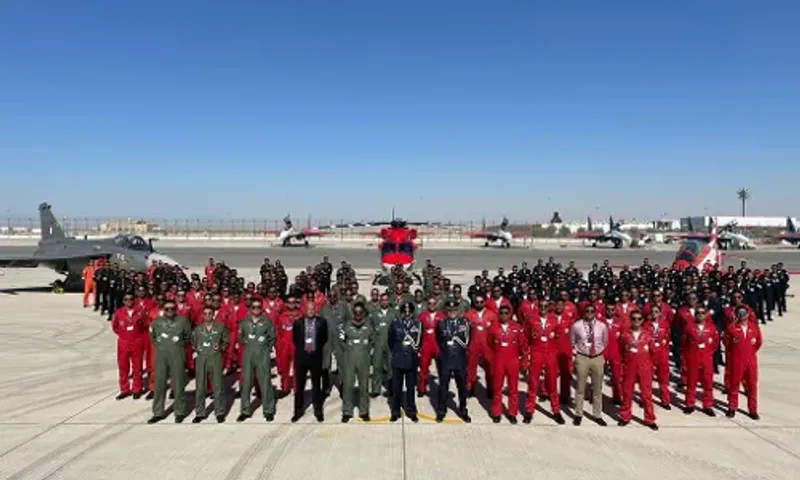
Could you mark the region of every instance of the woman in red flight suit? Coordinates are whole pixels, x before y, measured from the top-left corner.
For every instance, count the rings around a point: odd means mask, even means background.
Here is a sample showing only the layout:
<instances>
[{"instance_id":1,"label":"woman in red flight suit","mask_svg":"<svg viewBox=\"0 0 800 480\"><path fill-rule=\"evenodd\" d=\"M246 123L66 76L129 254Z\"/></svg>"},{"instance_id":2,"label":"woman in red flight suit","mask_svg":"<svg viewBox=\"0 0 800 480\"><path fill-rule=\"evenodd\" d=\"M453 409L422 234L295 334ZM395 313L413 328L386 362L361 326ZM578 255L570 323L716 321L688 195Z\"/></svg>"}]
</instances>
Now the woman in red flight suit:
<instances>
[{"instance_id":1,"label":"woman in red flight suit","mask_svg":"<svg viewBox=\"0 0 800 480\"><path fill-rule=\"evenodd\" d=\"M738 408L740 384L744 383L745 392L747 396L748 408L748 415L754 420L759 420L757 400L758 390L758 374L757 353L763 344L763 338L757 321L750 319L748 310L744 305L736 308L737 321L729 325L725 332L726 358L726 374L730 372L727 396L728 406L727 417L733 418Z\"/></svg>"},{"instance_id":2,"label":"woman in red flight suit","mask_svg":"<svg viewBox=\"0 0 800 480\"><path fill-rule=\"evenodd\" d=\"M434 359L438 361L439 351L435 333L436 326L440 320L444 319L447 316L442 312L437 310L437 303L435 299L429 299L427 302L428 309L419 315L419 319L421 323L423 331L422 338L422 346L419 353L420 359L417 387L419 397L424 396L427 392L430 365Z\"/></svg>"},{"instance_id":3,"label":"woman in red flight suit","mask_svg":"<svg viewBox=\"0 0 800 480\"><path fill-rule=\"evenodd\" d=\"M658 430L653 404L652 383L653 371L651 357L653 338L649 330L642 327L644 318L640 311L632 311L629 317L631 324L630 330L623 332L620 338L620 343L623 353L623 363L624 367L622 393L622 405L619 411L619 426L625 426L630 423L632 416L632 406L635 384L639 383L640 395L644 410L644 424L653 430Z\"/></svg>"},{"instance_id":4,"label":"woman in red flight suit","mask_svg":"<svg viewBox=\"0 0 800 480\"><path fill-rule=\"evenodd\" d=\"M718 346L719 338L716 327L708 321L709 315L707 309L701 305L697 305L695 312L695 318L693 323L685 325L684 336L685 368L687 381L686 385L684 413L691 414L695 410L697 383L701 383L702 393L702 404L703 412L709 416L715 416L713 409L713 377L714 373L713 362L714 353Z\"/></svg>"},{"instance_id":5,"label":"woman in red flight suit","mask_svg":"<svg viewBox=\"0 0 800 480\"><path fill-rule=\"evenodd\" d=\"M502 411L502 394L504 382L508 382L508 413L510 423L516 424L519 412L518 397L519 375L521 367L524 371L528 367L527 363L528 345L525 330L520 324L511 321L511 309L506 305L501 305L499 312L499 320L490 327L488 338L489 347L492 351L493 358L491 379L493 383L491 387L492 393L490 415L494 423L500 423Z\"/></svg>"}]
</instances>

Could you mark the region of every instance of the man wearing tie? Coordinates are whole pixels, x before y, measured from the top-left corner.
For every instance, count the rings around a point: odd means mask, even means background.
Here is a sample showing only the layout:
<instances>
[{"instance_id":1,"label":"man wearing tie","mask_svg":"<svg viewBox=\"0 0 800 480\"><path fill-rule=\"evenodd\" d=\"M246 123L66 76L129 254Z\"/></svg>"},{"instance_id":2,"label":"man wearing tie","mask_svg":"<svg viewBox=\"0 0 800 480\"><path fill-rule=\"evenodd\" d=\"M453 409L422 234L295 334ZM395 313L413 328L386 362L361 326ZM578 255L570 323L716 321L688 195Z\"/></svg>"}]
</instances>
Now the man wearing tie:
<instances>
[{"instance_id":1,"label":"man wearing tie","mask_svg":"<svg viewBox=\"0 0 800 480\"><path fill-rule=\"evenodd\" d=\"M608 330L606 325L596 319L595 304L589 303L583 308L583 319L574 323L570 332L570 338L573 349L576 353L575 364L577 383L575 402L575 417L572 423L576 426L580 425L583 417L583 404L587 379L591 377L593 397L593 415L600 426L608 425L602 417L602 393L605 361L603 355L605 349L608 342Z\"/></svg>"},{"instance_id":2,"label":"man wearing tie","mask_svg":"<svg viewBox=\"0 0 800 480\"><path fill-rule=\"evenodd\" d=\"M328 333L327 322L316 314L316 307L312 301L305 304L305 315L294 321L292 333L295 350L295 360L294 364L296 385L295 392L293 422L297 422L302 416L304 412L304 392L306 381L310 373L312 388L312 398L315 416L318 422L324 422L323 406L324 396L322 384L323 348L328 340Z\"/></svg>"}]
</instances>

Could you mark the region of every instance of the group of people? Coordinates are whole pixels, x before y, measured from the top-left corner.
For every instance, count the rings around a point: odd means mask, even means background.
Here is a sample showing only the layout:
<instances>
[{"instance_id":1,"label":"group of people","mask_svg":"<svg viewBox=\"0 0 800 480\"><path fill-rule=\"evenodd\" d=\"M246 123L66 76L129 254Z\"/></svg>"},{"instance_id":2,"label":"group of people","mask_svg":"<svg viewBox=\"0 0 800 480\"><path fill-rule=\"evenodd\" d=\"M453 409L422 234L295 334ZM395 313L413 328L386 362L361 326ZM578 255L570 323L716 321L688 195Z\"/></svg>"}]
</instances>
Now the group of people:
<instances>
[{"instance_id":1,"label":"group of people","mask_svg":"<svg viewBox=\"0 0 800 480\"><path fill-rule=\"evenodd\" d=\"M323 402L337 386L342 398L342 422L351 421L356 411L365 422L370 420L370 400L384 394L389 398L392 422L404 412L411 421L418 421L417 399L437 388L433 403L439 423L447 414L451 379L455 382L458 396L457 415L468 423L467 397L478 392L478 368L482 366L491 419L500 423L504 412L502 391L507 387L506 417L512 423L532 421L538 398L548 399L555 422L565 424L560 406L574 403L573 425L581 425L587 384L591 384L593 420L604 426L602 406L604 376L608 375L620 427L631 422L635 387L638 383L645 424L657 431L652 384L656 381L661 407L672 408L671 369L675 372L675 391L684 390L683 408L686 415L695 412L699 383L701 411L713 417L714 375L723 365L728 417L737 413L741 384L745 389L749 417L758 419L758 351L762 343L760 325L785 312L789 276L780 263L762 271L742 268L681 271L648 263L614 272L605 261L585 275L573 266L540 260L530 269L526 262L491 276L485 269L467 289L467 294L428 261L416 289L408 273L399 268L375 279L368 298L360 294L354 269L343 261L333 280L333 265L326 259L300 273L291 285L280 262L263 261L260 283L246 283L236 271L210 258L202 279L197 273L187 277L180 268L157 264L145 273L127 272L113 266L94 266L93 279L101 268L122 281L117 287L122 302L96 300L95 309L108 310L117 339L120 398L153 398L153 424L165 418L166 392L174 397L175 422L182 422L188 415L185 389L188 377L196 378L194 423L206 419L206 398L212 394L216 421L224 422L227 410L224 375L236 375L240 405L239 422L251 418L254 386L266 421L275 419L276 398L294 393L294 422L303 417L305 385L310 378L314 416L324 422ZM519 380L527 381L527 394L521 409L518 403ZM439 382L433 382L429 372L435 362ZM271 381L273 364L280 379L275 387Z\"/></svg>"}]
</instances>

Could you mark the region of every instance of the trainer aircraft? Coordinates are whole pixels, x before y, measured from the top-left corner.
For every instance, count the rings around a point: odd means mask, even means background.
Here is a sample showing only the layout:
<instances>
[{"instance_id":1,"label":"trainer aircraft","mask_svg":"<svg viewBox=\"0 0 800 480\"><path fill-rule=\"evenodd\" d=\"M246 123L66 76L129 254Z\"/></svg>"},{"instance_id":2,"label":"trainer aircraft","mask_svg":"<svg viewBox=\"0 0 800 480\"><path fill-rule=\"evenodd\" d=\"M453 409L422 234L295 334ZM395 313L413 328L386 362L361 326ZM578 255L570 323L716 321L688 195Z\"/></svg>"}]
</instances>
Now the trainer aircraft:
<instances>
[{"instance_id":1,"label":"trainer aircraft","mask_svg":"<svg viewBox=\"0 0 800 480\"><path fill-rule=\"evenodd\" d=\"M708 270L715 266L722 266L722 255L720 250L718 241L719 237L717 229L717 220L715 217L712 222L712 229L707 239L690 239L685 241L682 245L675 258L674 265L678 270L684 270L690 267L694 267L700 271Z\"/></svg>"},{"instance_id":2,"label":"trainer aircraft","mask_svg":"<svg viewBox=\"0 0 800 480\"><path fill-rule=\"evenodd\" d=\"M485 239L484 247L488 247L494 243L499 243L500 246L504 248L510 248L513 237L512 233L507 230L509 225L508 219L504 216L502 221L497 230L493 232L487 231L473 232L469 234L469 238L480 238Z\"/></svg>"},{"instance_id":3,"label":"trainer aircraft","mask_svg":"<svg viewBox=\"0 0 800 480\"><path fill-rule=\"evenodd\" d=\"M0 267L9 268L33 268L43 265L67 276L64 281L65 288L73 289L81 285L82 270L90 260L100 260L136 271L146 271L151 264L159 262L170 265L180 265L177 261L155 250L153 246L154 239L145 240L139 235L118 235L112 238L98 239L80 239L67 237L51 211L51 205L42 202L39 206L41 237L35 252L30 255L0 257Z\"/></svg>"},{"instance_id":4,"label":"trainer aircraft","mask_svg":"<svg viewBox=\"0 0 800 480\"><path fill-rule=\"evenodd\" d=\"M601 243L610 243L616 250L625 247L640 247L645 241L633 237L629 234L621 230L621 224L614 222L613 217L609 217L609 230L605 232L593 230L593 225L590 216L587 223L588 231L576 233L573 238L588 240L592 240L592 246L596 247Z\"/></svg>"},{"instance_id":5,"label":"trainer aircraft","mask_svg":"<svg viewBox=\"0 0 800 480\"><path fill-rule=\"evenodd\" d=\"M791 217L787 217L786 222L786 227L785 231L777 236L778 239L788 242L792 245L797 245L800 249L800 233L797 229Z\"/></svg>"},{"instance_id":6,"label":"trainer aircraft","mask_svg":"<svg viewBox=\"0 0 800 480\"><path fill-rule=\"evenodd\" d=\"M284 218L284 229L278 233L277 240L278 244L283 247L287 247L296 245L293 241L301 242L302 245L309 247L309 238L314 237L320 237L327 233L316 229L308 229L296 230L293 225L290 214Z\"/></svg>"}]
</instances>

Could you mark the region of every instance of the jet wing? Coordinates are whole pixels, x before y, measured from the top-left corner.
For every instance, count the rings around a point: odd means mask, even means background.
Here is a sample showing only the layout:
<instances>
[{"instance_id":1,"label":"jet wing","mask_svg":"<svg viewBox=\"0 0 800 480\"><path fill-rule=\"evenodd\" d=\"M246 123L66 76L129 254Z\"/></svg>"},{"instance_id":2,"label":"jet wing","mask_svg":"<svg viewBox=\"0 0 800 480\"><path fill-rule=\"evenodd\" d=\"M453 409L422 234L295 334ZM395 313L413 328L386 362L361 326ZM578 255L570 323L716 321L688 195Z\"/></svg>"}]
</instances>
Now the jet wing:
<instances>
[{"instance_id":1,"label":"jet wing","mask_svg":"<svg viewBox=\"0 0 800 480\"><path fill-rule=\"evenodd\" d=\"M496 235L490 232L483 231L481 232L473 232L469 234L470 239L471 238L477 238L486 239L492 241L496 239L497 237Z\"/></svg>"},{"instance_id":2,"label":"jet wing","mask_svg":"<svg viewBox=\"0 0 800 480\"><path fill-rule=\"evenodd\" d=\"M573 235L573 238L580 239L589 239L598 240L605 237L605 233L599 232L590 231L588 232L580 232Z\"/></svg>"},{"instance_id":3,"label":"jet wing","mask_svg":"<svg viewBox=\"0 0 800 480\"><path fill-rule=\"evenodd\" d=\"M33 257L29 256L14 256L8 257L0 258L0 267L11 268L36 268L39 264L39 260Z\"/></svg>"},{"instance_id":4,"label":"jet wing","mask_svg":"<svg viewBox=\"0 0 800 480\"><path fill-rule=\"evenodd\" d=\"M693 232L686 233L681 233L667 234L667 238L673 238L691 240L706 240L710 239L710 234Z\"/></svg>"}]
</instances>

